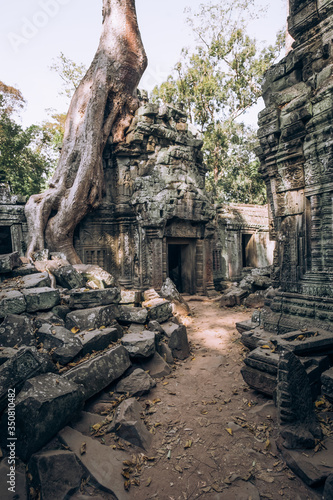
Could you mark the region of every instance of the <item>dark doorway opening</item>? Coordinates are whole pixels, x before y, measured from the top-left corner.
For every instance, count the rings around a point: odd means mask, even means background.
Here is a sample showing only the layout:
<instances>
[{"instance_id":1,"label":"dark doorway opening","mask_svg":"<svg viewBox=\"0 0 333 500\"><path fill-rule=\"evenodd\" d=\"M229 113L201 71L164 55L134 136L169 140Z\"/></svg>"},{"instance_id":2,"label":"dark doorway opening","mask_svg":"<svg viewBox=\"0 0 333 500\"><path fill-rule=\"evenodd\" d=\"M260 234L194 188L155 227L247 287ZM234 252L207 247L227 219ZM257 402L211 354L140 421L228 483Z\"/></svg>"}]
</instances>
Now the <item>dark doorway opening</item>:
<instances>
[{"instance_id":1,"label":"dark doorway opening","mask_svg":"<svg viewBox=\"0 0 333 500\"><path fill-rule=\"evenodd\" d=\"M251 251L250 249L251 245L251 241L252 235L250 234L242 234L242 259L243 267L252 267L251 264Z\"/></svg>"},{"instance_id":2,"label":"dark doorway opening","mask_svg":"<svg viewBox=\"0 0 333 500\"><path fill-rule=\"evenodd\" d=\"M175 284L177 289L180 293L185 293L192 294L196 293L195 285L196 275L195 265L196 245L195 240L178 238L179 244L175 237L168 242L168 275Z\"/></svg>"},{"instance_id":3,"label":"dark doorway opening","mask_svg":"<svg viewBox=\"0 0 333 500\"><path fill-rule=\"evenodd\" d=\"M8 226L2 226L4 227L0 227L0 254L7 254L12 252L12 247L11 234L10 227Z\"/></svg>"},{"instance_id":4,"label":"dark doorway opening","mask_svg":"<svg viewBox=\"0 0 333 500\"><path fill-rule=\"evenodd\" d=\"M183 293L183 289L181 267L181 249L182 245L170 244L168 246L168 262L169 276L170 278L176 286L177 290L181 293Z\"/></svg>"}]
</instances>

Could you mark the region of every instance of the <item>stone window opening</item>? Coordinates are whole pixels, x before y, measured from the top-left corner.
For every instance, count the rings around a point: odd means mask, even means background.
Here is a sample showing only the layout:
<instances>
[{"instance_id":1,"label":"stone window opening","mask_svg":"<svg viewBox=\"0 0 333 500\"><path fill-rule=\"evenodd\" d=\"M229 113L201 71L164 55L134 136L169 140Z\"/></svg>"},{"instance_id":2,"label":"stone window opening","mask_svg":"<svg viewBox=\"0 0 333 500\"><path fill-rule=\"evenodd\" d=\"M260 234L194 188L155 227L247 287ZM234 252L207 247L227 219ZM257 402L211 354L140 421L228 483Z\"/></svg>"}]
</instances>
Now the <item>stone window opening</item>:
<instances>
[{"instance_id":1,"label":"stone window opening","mask_svg":"<svg viewBox=\"0 0 333 500\"><path fill-rule=\"evenodd\" d=\"M12 252L13 251L11 234L10 226L4 226L0 227L0 254L7 254Z\"/></svg>"}]
</instances>

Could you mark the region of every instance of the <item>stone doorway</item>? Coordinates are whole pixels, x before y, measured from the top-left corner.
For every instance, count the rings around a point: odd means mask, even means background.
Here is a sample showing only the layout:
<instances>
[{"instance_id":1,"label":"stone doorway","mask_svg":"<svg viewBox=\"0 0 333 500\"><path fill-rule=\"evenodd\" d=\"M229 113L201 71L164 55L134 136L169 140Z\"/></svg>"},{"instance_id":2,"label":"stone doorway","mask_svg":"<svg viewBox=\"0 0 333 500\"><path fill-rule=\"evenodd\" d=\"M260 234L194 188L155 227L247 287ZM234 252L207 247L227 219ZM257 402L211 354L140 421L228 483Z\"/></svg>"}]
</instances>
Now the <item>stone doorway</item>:
<instances>
[{"instance_id":1,"label":"stone doorway","mask_svg":"<svg viewBox=\"0 0 333 500\"><path fill-rule=\"evenodd\" d=\"M196 280L195 266L196 248L195 240L174 238L167 241L167 248L168 276L175 284L179 292L182 293L195 294L196 292L195 286Z\"/></svg>"},{"instance_id":2,"label":"stone doorway","mask_svg":"<svg viewBox=\"0 0 333 500\"><path fill-rule=\"evenodd\" d=\"M0 254L7 254L12 252L13 251L12 246L11 234L10 227L8 226L4 226L0 227Z\"/></svg>"}]
</instances>

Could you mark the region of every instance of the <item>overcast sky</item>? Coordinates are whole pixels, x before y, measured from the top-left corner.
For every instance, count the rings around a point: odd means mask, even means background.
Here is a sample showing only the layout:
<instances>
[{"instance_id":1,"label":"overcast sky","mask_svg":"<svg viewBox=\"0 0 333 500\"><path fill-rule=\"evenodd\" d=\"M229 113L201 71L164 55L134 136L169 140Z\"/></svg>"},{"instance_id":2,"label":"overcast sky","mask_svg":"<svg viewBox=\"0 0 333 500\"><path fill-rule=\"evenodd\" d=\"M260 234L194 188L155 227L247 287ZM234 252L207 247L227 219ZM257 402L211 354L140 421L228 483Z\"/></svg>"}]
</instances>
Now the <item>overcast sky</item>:
<instances>
[{"instance_id":1,"label":"overcast sky","mask_svg":"<svg viewBox=\"0 0 333 500\"><path fill-rule=\"evenodd\" d=\"M28 104L23 116L23 125L40 122L47 117L46 108L53 108L60 112L66 111L68 106L65 100L57 95L62 84L56 73L50 71L49 67L61 52L76 62L89 66L98 44L101 26L101 0L12 0L4 2L1 7L0 30L0 53L1 69L0 80L9 85L13 85L20 89ZM179 58L182 47L193 45L193 37L185 22L184 8L190 5L195 11L204 0L136 0L140 30L149 61L149 65L139 87L150 90L165 79ZM286 0L255 0L268 6L268 12L265 18L251 26L251 32L259 39L273 44L277 30L286 24Z\"/></svg>"}]
</instances>

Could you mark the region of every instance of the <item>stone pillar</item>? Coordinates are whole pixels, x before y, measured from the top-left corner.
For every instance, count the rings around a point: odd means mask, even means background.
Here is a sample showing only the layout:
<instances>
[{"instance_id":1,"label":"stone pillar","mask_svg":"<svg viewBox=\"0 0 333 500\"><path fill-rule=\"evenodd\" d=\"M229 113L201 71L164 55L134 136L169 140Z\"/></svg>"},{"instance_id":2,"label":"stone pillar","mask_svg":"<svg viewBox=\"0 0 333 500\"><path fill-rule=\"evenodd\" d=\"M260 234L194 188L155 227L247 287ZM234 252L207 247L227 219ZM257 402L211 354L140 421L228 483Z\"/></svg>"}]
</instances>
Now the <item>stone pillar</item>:
<instances>
[{"instance_id":1,"label":"stone pillar","mask_svg":"<svg viewBox=\"0 0 333 500\"><path fill-rule=\"evenodd\" d=\"M121 287L128 288L132 288L133 284L133 250L134 250L130 235L130 224L122 220L119 224L119 236L120 266L121 274L119 278L119 283Z\"/></svg>"},{"instance_id":2,"label":"stone pillar","mask_svg":"<svg viewBox=\"0 0 333 500\"><path fill-rule=\"evenodd\" d=\"M204 267L203 271L204 275L204 290L207 295L213 295L216 293L214 285L213 274L213 243L211 238L209 238L204 240L204 260L203 258Z\"/></svg>"},{"instance_id":3,"label":"stone pillar","mask_svg":"<svg viewBox=\"0 0 333 500\"><path fill-rule=\"evenodd\" d=\"M196 257L195 261L196 267L196 293L200 295L203 295L205 291L204 288L204 241L203 239L199 239L197 240L196 249Z\"/></svg>"}]
</instances>

